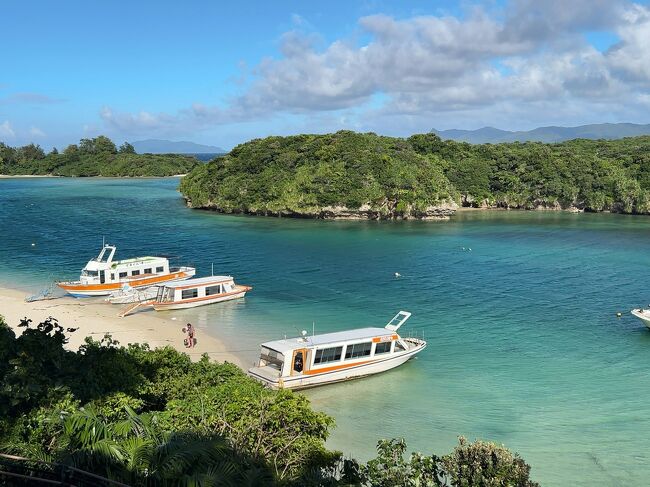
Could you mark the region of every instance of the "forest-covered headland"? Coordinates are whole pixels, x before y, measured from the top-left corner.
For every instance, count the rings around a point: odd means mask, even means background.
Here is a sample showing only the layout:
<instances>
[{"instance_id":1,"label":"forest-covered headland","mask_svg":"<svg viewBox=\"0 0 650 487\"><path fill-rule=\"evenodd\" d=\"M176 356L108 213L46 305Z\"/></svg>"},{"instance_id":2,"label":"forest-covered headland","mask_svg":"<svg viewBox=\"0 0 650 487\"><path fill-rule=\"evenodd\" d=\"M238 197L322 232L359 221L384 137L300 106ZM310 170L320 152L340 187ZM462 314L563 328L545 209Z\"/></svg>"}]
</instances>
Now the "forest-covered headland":
<instances>
[{"instance_id":1,"label":"forest-covered headland","mask_svg":"<svg viewBox=\"0 0 650 487\"><path fill-rule=\"evenodd\" d=\"M253 140L237 146L229 153L195 168L181 181L180 190L191 207L230 213L318 218L403 219L445 219L459 207L520 209L552 209L639 214L650 214L650 136L609 140L592 140L580 139L554 144L536 142L488 144L474 144L443 140L433 133L419 134L406 138L387 137L374 134L340 131L332 134L273 137Z\"/></svg>"}]
</instances>

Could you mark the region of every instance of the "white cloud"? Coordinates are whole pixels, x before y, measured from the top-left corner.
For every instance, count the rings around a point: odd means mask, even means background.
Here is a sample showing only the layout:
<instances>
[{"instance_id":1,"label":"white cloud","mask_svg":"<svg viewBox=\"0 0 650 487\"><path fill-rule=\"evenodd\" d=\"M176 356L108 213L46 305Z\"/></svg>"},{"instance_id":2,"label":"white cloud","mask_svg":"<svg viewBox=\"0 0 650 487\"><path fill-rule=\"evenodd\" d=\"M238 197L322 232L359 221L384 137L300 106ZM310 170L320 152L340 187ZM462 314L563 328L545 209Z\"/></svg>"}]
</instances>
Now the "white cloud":
<instances>
[{"instance_id":1,"label":"white cloud","mask_svg":"<svg viewBox=\"0 0 650 487\"><path fill-rule=\"evenodd\" d=\"M31 127L29 131L29 134L34 137L45 137L46 135L40 128L36 127Z\"/></svg>"},{"instance_id":2,"label":"white cloud","mask_svg":"<svg viewBox=\"0 0 650 487\"><path fill-rule=\"evenodd\" d=\"M9 121L5 120L1 125L0 123L0 137L3 137L14 138L16 134Z\"/></svg>"},{"instance_id":3,"label":"white cloud","mask_svg":"<svg viewBox=\"0 0 650 487\"><path fill-rule=\"evenodd\" d=\"M282 114L296 114L306 119L329 112L336 113L341 125L400 130L426 131L435 123L442 129L456 123L473 126L491 124L498 120L511 127L536 120L547 124L564 115L565 124L586 121L611 121L614 116L631 119L641 116L639 100L645 100L650 89L650 8L626 1L594 0L514 0L501 12L489 13L477 6L463 17L443 16L419 16L400 20L384 15L372 15L359 19L359 26L368 42L362 46L349 39L339 39L321 48L323 41L314 35L292 31L281 37L281 57L264 59L253 71L254 77L243 93L221 106L209 106L198 103L174 113L115 113L108 107L100 115L107 125L123 133L181 133L213 126L270 119ZM621 41L604 53L589 45L583 34L595 31L605 31L617 35ZM380 93L384 104L378 108L371 102ZM294 26L301 27L304 19L293 17Z\"/></svg>"}]
</instances>

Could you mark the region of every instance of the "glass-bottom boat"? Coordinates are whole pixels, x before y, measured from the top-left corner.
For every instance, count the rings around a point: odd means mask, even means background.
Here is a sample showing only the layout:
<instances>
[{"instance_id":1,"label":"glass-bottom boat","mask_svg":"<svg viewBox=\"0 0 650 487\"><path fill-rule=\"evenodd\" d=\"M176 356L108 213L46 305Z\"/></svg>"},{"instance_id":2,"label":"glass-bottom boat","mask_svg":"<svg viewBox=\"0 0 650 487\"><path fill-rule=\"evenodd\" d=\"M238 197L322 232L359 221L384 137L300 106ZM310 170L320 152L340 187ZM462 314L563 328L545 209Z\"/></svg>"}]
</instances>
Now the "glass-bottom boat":
<instances>
[{"instance_id":1,"label":"glass-bottom boat","mask_svg":"<svg viewBox=\"0 0 650 487\"><path fill-rule=\"evenodd\" d=\"M396 332L412 314L401 310L385 327L355 329L347 331L308 336L303 331L303 336L262 343L259 365L248 370L248 375L274 389L300 389L353 379L390 370L406 362L426 347L426 341L416 338L402 338Z\"/></svg>"}]
</instances>

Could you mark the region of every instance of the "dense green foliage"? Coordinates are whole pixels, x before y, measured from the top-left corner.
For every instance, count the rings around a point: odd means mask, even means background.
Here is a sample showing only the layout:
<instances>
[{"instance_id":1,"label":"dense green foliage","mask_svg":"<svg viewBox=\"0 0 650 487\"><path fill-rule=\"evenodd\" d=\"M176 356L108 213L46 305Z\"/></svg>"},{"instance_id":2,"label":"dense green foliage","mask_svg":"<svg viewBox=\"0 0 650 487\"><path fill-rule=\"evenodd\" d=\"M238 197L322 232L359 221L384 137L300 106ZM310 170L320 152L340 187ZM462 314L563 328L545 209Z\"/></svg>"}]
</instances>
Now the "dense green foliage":
<instances>
[{"instance_id":1,"label":"dense green foliage","mask_svg":"<svg viewBox=\"0 0 650 487\"><path fill-rule=\"evenodd\" d=\"M194 157L174 154L136 154L132 145L126 142L118 149L110 139L103 135L92 139L82 139L78 145L70 145L61 154L55 149L47 155L39 146L32 144L14 149L0 142L0 174L9 175L33 175L126 177L147 176L168 176L187 173L200 164Z\"/></svg>"},{"instance_id":2,"label":"dense green foliage","mask_svg":"<svg viewBox=\"0 0 650 487\"><path fill-rule=\"evenodd\" d=\"M205 356L195 364L187 356L169 347L153 350L139 344L123 347L106 335L100 342L89 339L76 353L65 349L67 331L52 318L34 327L29 319L18 325L26 329L19 337L0 319L0 451L74 467L134 486L282 485L291 486L421 486L444 487L493 486L534 487L528 479L530 467L503 447L484 442L462 443L449 455L442 457L413 454L405 461L406 443L402 440L380 441L376 458L363 465L326 449L323 444L334 421L325 414L312 410L306 397L287 391L270 391L246 376L236 365L212 363Z\"/></svg>"},{"instance_id":3,"label":"dense green foliage","mask_svg":"<svg viewBox=\"0 0 650 487\"><path fill-rule=\"evenodd\" d=\"M328 216L328 212L335 213L335 207L357 209L369 204L369 218L425 215L429 207L457 196L440 169L441 165L436 156L425 156L418 154L402 139L343 131L327 135L305 135L259 139L235 147L230 153L194 170L182 180L180 190L194 207L211 207L224 212L238 212L280 215Z\"/></svg>"},{"instance_id":4,"label":"dense green foliage","mask_svg":"<svg viewBox=\"0 0 650 487\"><path fill-rule=\"evenodd\" d=\"M426 215L425 208L452 200L463 206L531 209L544 208L650 214L650 137L646 136L616 140L574 140L557 144L531 143L472 144L442 140L434 134L418 134L405 139L344 131L325 135L306 135L257 139L236 147L231 153L196 168L182 180L180 189L191 205L227 212L323 217L332 216L323 208L339 206L358 209L364 204L373 209L364 216L375 218Z\"/></svg>"}]
</instances>

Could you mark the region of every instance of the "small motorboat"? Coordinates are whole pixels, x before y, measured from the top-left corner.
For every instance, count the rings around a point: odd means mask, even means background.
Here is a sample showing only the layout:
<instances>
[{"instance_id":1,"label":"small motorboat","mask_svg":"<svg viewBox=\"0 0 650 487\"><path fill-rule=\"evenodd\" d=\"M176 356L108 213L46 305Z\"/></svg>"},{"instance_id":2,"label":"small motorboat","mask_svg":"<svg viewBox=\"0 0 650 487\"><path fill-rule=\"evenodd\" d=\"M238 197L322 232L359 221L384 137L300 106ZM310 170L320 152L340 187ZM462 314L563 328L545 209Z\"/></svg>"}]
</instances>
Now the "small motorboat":
<instances>
[{"instance_id":1,"label":"small motorboat","mask_svg":"<svg viewBox=\"0 0 650 487\"><path fill-rule=\"evenodd\" d=\"M647 327L650 329L650 309L647 309L640 308L636 309L632 309L631 314L640 319L645 325Z\"/></svg>"},{"instance_id":2,"label":"small motorboat","mask_svg":"<svg viewBox=\"0 0 650 487\"><path fill-rule=\"evenodd\" d=\"M411 315L408 311L400 311L384 328L373 327L309 336L303 330L303 336L263 343L258 366L248 369L248 375L273 389L300 389L349 380L386 371L403 364L425 348L428 342L418 338L402 338L396 332Z\"/></svg>"}]
</instances>

